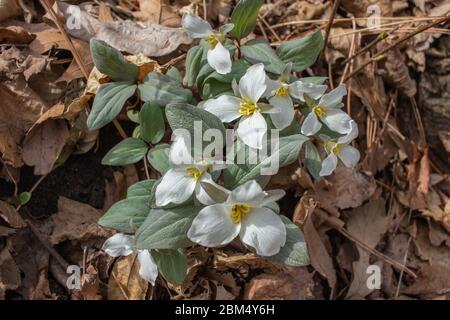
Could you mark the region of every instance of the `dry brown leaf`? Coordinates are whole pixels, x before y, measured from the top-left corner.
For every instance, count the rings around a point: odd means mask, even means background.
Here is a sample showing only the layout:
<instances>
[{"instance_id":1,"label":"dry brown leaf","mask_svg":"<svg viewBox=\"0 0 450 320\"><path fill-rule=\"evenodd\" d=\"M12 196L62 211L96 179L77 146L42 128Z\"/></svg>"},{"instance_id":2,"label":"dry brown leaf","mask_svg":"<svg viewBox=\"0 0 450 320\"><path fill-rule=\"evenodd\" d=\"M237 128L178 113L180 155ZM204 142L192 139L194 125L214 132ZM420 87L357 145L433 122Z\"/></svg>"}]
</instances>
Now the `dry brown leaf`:
<instances>
[{"instance_id":1,"label":"dry brown leaf","mask_svg":"<svg viewBox=\"0 0 450 320\"><path fill-rule=\"evenodd\" d=\"M405 294L418 295L424 298L428 298L430 296L434 296L449 293L450 291L450 265L443 263L439 262L433 265L427 265L421 268L418 279L411 285L401 291Z\"/></svg>"},{"instance_id":2,"label":"dry brown leaf","mask_svg":"<svg viewBox=\"0 0 450 320\"><path fill-rule=\"evenodd\" d=\"M18 0L0 0L0 22L9 18L14 17L20 14L22 11Z\"/></svg>"},{"instance_id":3,"label":"dry brown leaf","mask_svg":"<svg viewBox=\"0 0 450 320\"><path fill-rule=\"evenodd\" d=\"M97 222L103 213L87 204L82 203L60 196L58 200L58 213L51 217L54 223L54 229L50 239L52 244L57 244L66 240L75 240L79 241L90 240L97 238L105 238L111 235L111 232L100 227Z\"/></svg>"},{"instance_id":4,"label":"dry brown leaf","mask_svg":"<svg viewBox=\"0 0 450 320\"><path fill-rule=\"evenodd\" d=\"M182 44L191 44L192 40L186 32L180 28L170 28L155 24L142 27L133 21L128 20L106 23L102 23L82 10L81 12L80 21L81 26L78 30L74 28L66 30L73 36L88 41L92 38L103 40L118 50L127 52L131 54L137 54L142 53L147 56L151 56L156 57L165 55L174 51ZM68 5L64 3L58 2L59 7L67 18L71 13L66 12Z\"/></svg>"},{"instance_id":5,"label":"dry brown leaf","mask_svg":"<svg viewBox=\"0 0 450 320\"><path fill-rule=\"evenodd\" d=\"M311 214L306 220L305 224L303 225L303 229L305 240L307 244L308 250L310 256L311 266L320 273L323 277L327 279L330 287L333 290L336 284L336 273L334 268L332 259L326 245L323 241L328 241L326 236L320 234L316 228L313 222L314 214Z\"/></svg>"},{"instance_id":6,"label":"dry brown leaf","mask_svg":"<svg viewBox=\"0 0 450 320\"><path fill-rule=\"evenodd\" d=\"M278 273L273 275L269 274L262 274L255 277L246 285L243 300L309 300L314 299L312 292L314 287L313 274L309 273L305 267L299 267L297 268L291 268L287 271Z\"/></svg>"},{"instance_id":7,"label":"dry brown leaf","mask_svg":"<svg viewBox=\"0 0 450 320\"><path fill-rule=\"evenodd\" d=\"M23 149L23 161L29 166L34 166L34 175L46 175L51 171L66 142L69 137L69 131L64 120L50 120L37 127L28 134L24 142Z\"/></svg>"},{"instance_id":8,"label":"dry brown leaf","mask_svg":"<svg viewBox=\"0 0 450 320\"><path fill-rule=\"evenodd\" d=\"M429 190L430 168L429 160L428 155L428 147L421 149L414 143L412 143L413 156L408 167L408 180L409 184L408 189L409 207L412 209L425 209L427 206L427 197Z\"/></svg>"},{"instance_id":9,"label":"dry brown leaf","mask_svg":"<svg viewBox=\"0 0 450 320\"><path fill-rule=\"evenodd\" d=\"M386 215L385 202L383 198L375 201L370 202L363 206L352 210L348 218L346 229L350 234L364 243L371 248L374 249L383 236L387 232L388 224L388 218ZM349 289L346 298L350 299L359 298L363 298L374 290L367 287L367 269L370 263L370 253L358 246L357 247L360 259L352 263L353 269L353 278Z\"/></svg>"},{"instance_id":10,"label":"dry brown leaf","mask_svg":"<svg viewBox=\"0 0 450 320\"><path fill-rule=\"evenodd\" d=\"M13 228L22 228L26 226L26 225L25 221L21 218L20 214L17 212L15 208L6 202L0 200L0 216L7 224Z\"/></svg>"},{"instance_id":11,"label":"dry brown leaf","mask_svg":"<svg viewBox=\"0 0 450 320\"><path fill-rule=\"evenodd\" d=\"M369 6L374 5L378 6L380 10L380 16L392 16L393 11L392 6L393 0L361 0L357 1L351 0L343 0L339 3L345 10L349 12L356 17L368 17L374 13L368 9ZM366 25L366 21L361 20L359 23L361 25Z\"/></svg>"},{"instance_id":12,"label":"dry brown leaf","mask_svg":"<svg viewBox=\"0 0 450 320\"><path fill-rule=\"evenodd\" d=\"M119 258L114 265L108 284L108 300L145 300L148 291L151 287L148 282L141 278L139 274L139 263L136 255L132 254L128 256Z\"/></svg>"},{"instance_id":13,"label":"dry brown leaf","mask_svg":"<svg viewBox=\"0 0 450 320\"><path fill-rule=\"evenodd\" d=\"M280 266L275 263L260 257L252 253L242 254L236 253L232 253L215 250L214 261L214 267L220 270L233 269L238 270L244 266L242 265L247 265L251 269L260 269L267 270L271 272L276 272L280 270Z\"/></svg>"},{"instance_id":14,"label":"dry brown leaf","mask_svg":"<svg viewBox=\"0 0 450 320\"><path fill-rule=\"evenodd\" d=\"M329 183L326 189L322 188L316 191L316 195L315 197L318 202L327 205L336 207L340 209L345 209L358 207L372 196L373 196L376 190L376 185L372 178L370 178L354 170L339 166L335 171L333 175L326 179Z\"/></svg>"},{"instance_id":15,"label":"dry brown leaf","mask_svg":"<svg viewBox=\"0 0 450 320\"><path fill-rule=\"evenodd\" d=\"M423 215L432 217L434 221L441 223L441 224L450 234L450 201L448 198L443 209L439 206L435 204L429 204L428 208L421 210L421 212Z\"/></svg>"},{"instance_id":16,"label":"dry brown leaf","mask_svg":"<svg viewBox=\"0 0 450 320\"><path fill-rule=\"evenodd\" d=\"M34 36L28 32L23 28L18 26L11 26L7 27L0 27L0 39L3 43L18 44L27 44L31 42L34 38Z\"/></svg>"},{"instance_id":17,"label":"dry brown leaf","mask_svg":"<svg viewBox=\"0 0 450 320\"><path fill-rule=\"evenodd\" d=\"M181 17L177 14L178 8L175 6L171 5L171 2L167 0L139 0L139 7L140 11L136 12L133 12L133 14L138 20L143 22L147 24L159 24L168 27L179 27L181 24Z\"/></svg>"},{"instance_id":18,"label":"dry brown leaf","mask_svg":"<svg viewBox=\"0 0 450 320\"><path fill-rule=\"evenodd\" d=\"M7 290L14 290L18 288L21 284L21 280L20 271L15 262L8 249L5 247L0 252L0 299L1 297L1 292Z\"/></svg>"}]
</instances>

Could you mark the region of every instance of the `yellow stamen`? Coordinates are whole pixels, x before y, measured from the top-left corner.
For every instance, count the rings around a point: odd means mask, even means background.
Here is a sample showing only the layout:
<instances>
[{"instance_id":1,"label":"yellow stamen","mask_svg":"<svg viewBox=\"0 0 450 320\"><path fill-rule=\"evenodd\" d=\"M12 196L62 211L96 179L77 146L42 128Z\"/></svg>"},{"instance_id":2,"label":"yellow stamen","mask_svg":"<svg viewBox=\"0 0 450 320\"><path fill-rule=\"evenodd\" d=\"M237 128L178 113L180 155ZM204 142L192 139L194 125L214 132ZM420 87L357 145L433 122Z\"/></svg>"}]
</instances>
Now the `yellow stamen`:
<instances>
[{"instance_id":1,"label":"yellow stamen","mask_svg":"<svg viewBox=\"0 0 450 320\"><path fill-rule=\"evenodd\" d=\"M192 176L195 181L196 181L200 178L203 173L198 168L194 167L189 167L185 169L186 173L187 173Z\"/></svg>"},{"instance_id":2,"label":"yellow stamen","mask_svg":"<svg viewBox=\"0 0 450 320\"><path fill-rule=\"evenodd\" d=\"M326 111L324 107L320 106L317 106L313 108L313 112L315 113L317 117L321 119L325 117L326 113Z\"/></svg>"},{"instance_id":3,"label":"yellow stamen","mask_svg":"<svg viewBox=\"0 0 450 320\"><path fill-rule=\"evenodd\" d=\"M244 116L250 116L254 114L256 112L260 110L258 106L249 100L247 99L242 99L244 100L240 103L239 112L240 114Z\"/></svg>"},{"instance_id":4,"label":"yellow stamen","mask_svg":"<svg viewBox=\"0 0 450 320\"><path fill-rule=\"evenodd\" d=\"M343 146L340 144L335 144L335 145L331 150L336 156L341 154L341 151Z\"/></svg>"},{"instance_id":5,"label":"yellow stamen","mask_svg":"<svg viewBox=\"0 0 450 320\"><path fill-rule=\"evenodd\" d=\"M285 97L289 96L289 87L285 86L281 86L283 87L278 88L275 93L276 96L280 96Z\"/></svg>"},{"instance_id":6,"label":"yellow stamen","mask_svg":"<svg viewBox=\"0 0 450 320\"><path fill-rule=\"evenodd\" d=\"M212 50L213 49L214 49L219 41L215 35L210 35L206 41L210 44Z\"/></svg>"},{"instance_id":7,"label":"yellow stamen","mask_svg":"<svg viewBox=\"0 0 450 320\"><path fill-rule=\"evenodd\" d=\"M232 206L231 213L231 218L233 223L236 224L240 223L241 221L247 217L251 210L251 208L249 205L245 204L236 204Z\"/></svg>"}]
</instances>

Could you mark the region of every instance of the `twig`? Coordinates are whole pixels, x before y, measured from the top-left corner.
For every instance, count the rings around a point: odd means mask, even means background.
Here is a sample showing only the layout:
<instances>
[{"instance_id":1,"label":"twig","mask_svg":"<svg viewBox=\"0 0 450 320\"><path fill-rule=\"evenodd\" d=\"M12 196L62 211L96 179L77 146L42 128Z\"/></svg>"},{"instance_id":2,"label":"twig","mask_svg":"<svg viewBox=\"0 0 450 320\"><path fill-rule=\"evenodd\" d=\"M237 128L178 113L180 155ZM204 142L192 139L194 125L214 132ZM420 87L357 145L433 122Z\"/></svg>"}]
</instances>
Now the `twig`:
<instances>
[{"instance_id":1,"label":"twig","mask_svg":"<svg viewBox=\"0 0 450 320\"><path fill-rule=\"evenodd\" d=\"M362 70L368 65L374 62L385 58L385 53L396 47L400 44L408 40L418 34L428 29L445 22L450 20L450 15L445 17L438 20L421 27L413 32L407 35L396 41L379 52L362 64L354 71L345 78L344 77L344 82L346 81Z\"/></svg>"},{"instance_id":2,"label":"twig","mask_svg":"<svg viewBox=\"0 0 450 320\"><path fill-rule=\"evenodd\" d=\"M351 60L355 59L356 57L369 50L378 43L384 40L400 28L401 24L396 27L397 28L392 29L389 33L383 32L378 35L375 39L365 46L349 57L345 59L342 63L342 64L346 64L347 63Z\"/></svg>"},{"instance_id":3,"label":"twig","mask_svg":"<svg viewBox=\"0 0 450 320\"><path fill-rule=\"evenodd\" d=\"M289 26L307 24L322 24L327 23L330 19L312 19L310 20L302 20L285 22L273 25L272 28L279 28ZM397 21L402 20L402 21L406 20L410 20L411 22L424 21L428 21L438 19L445 16L422 17L406 16L397 16L395 17L378 17L382 20L389 21ZM351 22L352 18L335 18L333 22ZM367 21L367 17L356 17L355 20L358 21ZM384 25L379 26L383 27ZM402 23L404 22L399 22Z\"/></svg>"},{"instance_id":4,"label":"twig","mask_svg":"<svg viewBox=\"0 0 450 320\"><path fill-rule=\"evenodd\" d=\"M151 179L150 178L150 175L148 161L147 156L144 156L144 164L145 172L147 180Z\"/></svg>"},{"instance_id":5,"label":"twig","mask_svg":"<svg viewBox=\"0 0 450 320\"><path fill-rule=\"evenodd\" d=\"M205 22L207 19L207 9L206 0L203 0L203 4L204 18Z\"/></svg>"},{"instance_id":6,"label":"twig","mask_svg":"<svg viewBox=\"0 0 450 320\"><path fill-rule=\"evenodd\" d=\"M267 39L268 39L267 34L263 26L262 25L260 20L257 21L258 26L262 33L264 38Z\"/></svg>"},{"instance_id":7,"label":"twig","mask_svg":"<svg viewBox=\"0 0 450 320\"><path fill-rule=\"evenodd\" d=\"M343 61L346 61L341 64L343 64L345 63L344 71L343 72L340 82L341 85L348 71L350 66L353 66L353 61L350 61L352 60L348 58ZM357 33L353 34L351 42L349 51L349 55L350 57L354 56L354 52L356 47L355 45L356 41L356 37ZM352 24L353 30L356 30L356 22L354 18L352 21Z\"/></svg>"},{"instance_id":8,"label":"twig","mask_svg":"<svg viewBox=\"0 0 450 320\"><path fill-rule=\"evenodd\" d=\"M398 281L395 297L394 299L397 300L398 298L401 286L404 273L403 269L402 271L401 269ZM410 243L413 237L409 236L406 248L406 251L403 260L403 265L406 265L407 261L408 254L409 250Z\"/></svg>"},{"instance_id":9,"label":"twig","mask_svg":"<svg viewBox=\"0 0 450 320\"><path fill-rule=\"evenodd\" d=\"M264 22L263 23L270 31L275 37L277 40L277 41L281 42L282 41L278 34L275 31L265 19L260 15L258 17L260 21Z\"/></svg>"},{"instance_id":10,"label":"twig","mask_svg":"<svg viewBox=\"0 0 450 320\"><path fill-rule=\"evenodd\" d=\"M417 275L411 270L405 266L396 261L380 252L377 250L372 248L360 240L349 233L343 228L338 229L338 231L346 237L354 242L363 249L376 256L381 259L390 264L395 268L399 270L403 270L407 273L411 275L412 277L417 278Z\"/></svg>"},{"instance_id":11,"label":"twig","mask_svg":"<svg viewBox=\"0 0 450 320\"><path fill-rule=\"evenodd\" d=\"M339 6L340 0L335 0L333 6L331 15L325 32L324 43L323 51L322 51L321 55L323 55L323 53L326 49L327 47L330 34L332 25L333 25L334 19L337 12L337 10Z\"/></svg>"},{"instance_id":12,"label":"twig","mask_svg":"<svg viewBox=\"0 0 450 320\"><path fill-rule=\"evenodd\" d=\"M419 132L419 139L420 139L419 143L422 148L426 146L426 138L425 131L422 119L421 118L419 108L418 108L416 100L414 96L412 96L411 98L410 96L411 105L412 103L414 115L416 120Z\"/></svg>"}]
</instances>

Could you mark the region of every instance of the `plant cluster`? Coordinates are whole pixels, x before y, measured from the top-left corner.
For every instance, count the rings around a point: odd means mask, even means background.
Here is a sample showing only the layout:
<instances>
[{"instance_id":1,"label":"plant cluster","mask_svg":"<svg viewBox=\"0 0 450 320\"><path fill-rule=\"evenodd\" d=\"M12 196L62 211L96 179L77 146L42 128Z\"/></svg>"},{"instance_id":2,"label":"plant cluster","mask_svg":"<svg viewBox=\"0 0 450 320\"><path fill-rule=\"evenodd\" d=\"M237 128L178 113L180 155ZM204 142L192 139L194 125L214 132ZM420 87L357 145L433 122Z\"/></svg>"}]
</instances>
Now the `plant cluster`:
<instances>
[{"instance_id":1,"label":"plant cluster","mask_svg":"<svg viewBox=\"0 0 450 320\"><path fill-rule=\"evenodd\" d=\"M117 117L127 101L132 100L134 108L129 110L127 116L137 124L132 136L122 141L106 154L102 162L106 165L122 166L145 160L162 178L141 181L129 188L126 198L113 205L99 222L102 226L114 229L119 232L104 243L104 250L112 256L123 256L136 253L141 265L141 276L153 284L159 273L171 283L181 283L185 277L187 265L185 248L197 244L207 247L223 246L238 238L248 249L265 258L295 266L303 266L309 263L307 250L301 230L281 213L277 201L285 195L283 190L263 190L271 178L262 170L273 162L282 167L297 161L303 145L305 145L305 165L315 179L330 175L336 167L339 159L348 167L354 167L359 160L359 152L349 144L358 134L356 123L342 109L342 99L346 94L345 86L341 85L328 92L324 77L297 77L315 62L323 46L323 38L319 30L303 38L284 42L275 51L265 39L245 40L254 29L259 10L263 1L241 0L232 13L231 22L215 31L208 22L186 13L181 22L191 37L201 39L200 43L188 50L184 80L179 71L173 67L164 74L153 71L143 76L140 67L126 61L120 52L100 41L91 40L92 57L98 69L112 80L100 86L88 119L89 129L99 129ZM208 145L202 140L197 144L196 134L203 138L213 131L215 140ZM272 152L261 159L254 155L269 148ZM172 132L172 144L163 143L168 132ZM305 118L301 123L295 118L296 110ZM234 153L230 153L228 147L230 140ZM320 148L325 156L322 162Z\"/></svg>"}]
</instances>

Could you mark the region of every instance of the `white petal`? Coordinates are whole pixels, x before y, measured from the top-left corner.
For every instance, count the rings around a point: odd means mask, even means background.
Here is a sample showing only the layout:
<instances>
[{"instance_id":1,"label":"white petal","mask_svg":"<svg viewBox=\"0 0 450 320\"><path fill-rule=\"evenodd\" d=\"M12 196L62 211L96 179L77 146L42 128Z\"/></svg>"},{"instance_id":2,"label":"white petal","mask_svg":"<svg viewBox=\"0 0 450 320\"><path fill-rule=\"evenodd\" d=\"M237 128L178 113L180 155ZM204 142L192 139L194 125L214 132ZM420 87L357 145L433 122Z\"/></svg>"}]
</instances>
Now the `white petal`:
<instances>
[{"instance_id":1,"label":"white petal","mask_svg":"<svg viewBox=\"0 0 450 320\"><path fill-rule=\"evenodd\" d=\"M360 152L355 148L351 146L344 146L340 151L340 152L338 156L344 164L345 166L349 168L353 168L358 162L360 158Z\"/></svg>"},{"instance_id":2,"label":"white petal","mask_svg":"<svg viewBox=\"0 0 450 320\"><path fill-rule=\"evenodd\" d=\"M224 122L231 122L240 117L241 115L239 112L239 107L241 100L239 98L227 95L222 95L215 99L210 99L206 101L203 107L205 110L215 115Z\"/></svg>"},{"instance_id":3,"label":"white petal","mask_svg":"<svg viewBox=\"0 0 450 320\"><path fill-rule=\"evenodd\" d=\"M332 108L341 107L342 98L347 94L346 88L344 84L340 85L330 92L322 96L320 100L319 104L328 108Z\"/></svg>"},{"instance_id":4,"label":"white petal","mask_svg":"<svg viewBox=\"0 0 450 320\"><path fill-rule=\"evenodd\" d=\"M201 182L208 182L211 184L215 184L215 183L212 179L210 174L206 172L205 171L197 183L194 191L196 198L199 202L205 205L211 205L217 203L208 193L202 185Z\"/></svg>"},{"instance_id":5,"label":"white petal","mask_svg":"<svg viewBox=\"0 0 450 320\"><path fill-rule=\"evenodd\" d=\"M291 97L280 97L275 96L269 99L270 104L277 106L282 110L278 113L271 114L271 118L273 123L275 127L281 130L287 127L291 124L293 120L295 115L295 111L293 107L293 103Z\"/></svg>"},{"instance_id":6,"label":"white petal","mask_svg":"<svg viewBox=\"0 0 450 320\"><path fill-rule=\"evenodd\" d=\"M188 200L193 193L196 185L196 182L193 177L186 173L184 169L180 168L181 169L169 169L163 177L156 189L155 195L156 199L156 206L162 206L166 205L170 203L176 204L180 204Z\"/></svg>"},{"instance_id":7,"label":"white petal","mask_svg":"<svg viewBox=\"0 0 450 320\"><path fill-rule=\"evenodd\" d=\"M302 134L303 134L308 136L313 135L319 131L321 127L322 126L315 113L314 112L310 112L305 119L302 125L301 130Z\"/></svg>"},{"instance_id":8,"label":"white petal","mask_svg":"<svg viewBox=\"0 0 450 320\"><path fill-rule=\"evenodd\" d=\"M190 34L192 38L205 38L212 34L213 34L213 30L210 24L206 21L196 16L189 14L184 14L182 18L182 27Z\"/></svg>"},{"instance_id":9,"label":"white petal","mask_svg":"<svg viewBox=\"0 0 450 320\"><path fill-rule=\"evenodd\" d=\"M170 145L169 155L169 159L172 165L176 166L192 164L194 162L193 161L190 150L190 145L188 148L185 137L179 135L177 136L176 136L171 146Z\"/></svg>"},{"instance_id":10,"label":"white petal","mask_svg":"<svg viewBox=\"0 0 450 320\"><path fill-rule=\"evenodd\" d=\"M127 256L133 252L133 236L127 235L120 233L118 233L107 239L103 245L102 249L109 255L113 257L123 256Z\"/></svg>"},{"instance_id":11,"label":"white petal","mask_svg":"<svg viewBox=\"0 0 450 320\"><path fill-rule=\"evenodd\" d=\"M149 251L150 250L140 250L138 254L138 261L139 259L140 267L139 274L141 278L149 282L153 285L155 285L155 282L158 275L158 269L156 264L154 260Z\"/></svg>"},{"instance_id":12,"label":"white petal","mask_svg":"<svg viewBox=\"0 0 450 320\"><path fill-rule=\"evenodd\" d=\"M219 28L219 32L225 34L226 34L232 31L234 27L234 24L230 23L231 24L226 24L220 27Z\"/></svg>"},{"instance_id":13,"label":"white petal","mask_svg":"<svg viewBox=\"0 0 450 320\"><path fill-rule=\"evenodd\" d=\"M332 153L330 153L323 161L321 170L319 174L321 176L327 176L331 174L336 168L337 164L337 157Z\"/></svg>"},{"instance_id":14,"label":"white petal","mask_svg":"<svg viewBox=\"0 0 450 320\"><path fill-rule=\"evenodd\" d=\"M240 234L242 242L256 249L257 254L263 256L271 256L277 254L286 241L286 229L279 215L276 214L268 208L255 208L250 213L241 223L242 224Z\"/></svg>"},{"instance_id":15,"label":"white petal","mask_svg":"<svg viewBox=\"0 0 450 320\"><path fill-rule=\"evenodd\" d=\"M254 180L251 180L234 189L227 200L227 203L232 204L240 203L249 204L253 204L257 206L261 203L266 196L266 194L258 183Z\"/></svg>"},{"instance_id":16,"label":"white petal","mask_svg":"<svg viewBox=\"0 0 450 320\"><path fill-rule=\"evenodd\" d=\"M242 98L248 99L254 103L257 103L266 90L266 75L264 70L264 66L261 62L248 68L246 72L239 82L239 87Z\"/></svg>"},{"instance_id":17,"label":"white petal","mask_svg":"<svg viewBox=\"0 0 450 320\"><path fill-rule=\"evenodd\" d=\"M275 189L273 190L265 191L266 195L262 202L262 206L264 206L268 203L277 201L284 197L286 193L285 192L284 190L279 189Z\"/></svg>"},{"instance_id":18,"label":"white petal","mask_svg":"<svg viewBox=\"0 0 450 320\"><path fill-rule=\"evenodd\" d=\"M258 107L260 108L260 112L264 114L273 114L281 112L281 109L277 106L272 105L267 103L260 103L262 102L258 103Z\"/></svg>"},{"instance_id":19,"label":"white petal","mask_svg":"<svg viewBox=\"0 0 450 320\"><path fill-rule=\"evenodd\" d=\"M200 181L200 185L203 193L204 192L207 194L209 198L213 200L213 203L208 203L208 205L216 203L221 203L226 201L229 196L231 192L225 188L216 183L211 179L207 178L208 179L203 179ZM202 203L206 204L207 203L203 202L197 197Z\"/></svg>"},{"instance_id":20,"label":"white petal","mask_svg":"<svg viewBox=\"0 0 450 320\"><path fill-rule=\"evenodd\" d=\"M263 207L267 208L271 210L277 214L280 212L280 208L277 202L268 202L270 203L265 203Z\"/></svg>"},{"instance_id":21,"label":"white petal","mask_svg":"<svg viewBox=\"0 0 450 320\"><path fill-rule=\"evenodd\" d=\"M279 89L282 85L283 84L279 81L273 80L268 77L266 77L266 90L264 94L265 97L270 97L274 95L277 89Z\"/></svg>"},{"instance_id":22,"label":"white petal","mask_svg":"<svg viewBox=\"0 0 450 320\"><path fill-rule=\"evenodd\" d=\"M240 94L239 90L239 86L235 78L233 78L232 82L232 86L233 92L236 97L241 97Z\"/></svg>"},{"instance_id":23,"label":"white petal","mask_svg":"<svg viewBox=\"0 0 450 320\"><path fill-rule=\"evenodd\" d=\"M281 80L285 82L289 82L292 70L292 66L293 66L292 62L288 62L290 63L287 63L284 69L279 78Z\"/></svg>"},{"instance_id":24,"label":"white petal","mask_svg":"<svg viewBox=\"0 0 450 320\"><path fill-rule=\"evenodd\" d=\"M298 99L303 102L305 101L304 98L303 94L307 94L310 98L317 99L323 95L327 88L327 86L325 85L317 85L310 83L303 83L303 82L299 80L294 82L290 84L290 95L295 98Z\"/></svg>"},{"instance_id":25,"label":"white petal","mask_svg":"<svg viewBox=\"0 0 450 320\"><path fill-rule=\"evenodd\" d=\"M259 112L255 112L252 116L246 117L241 118L239 125L236 131L238 136L244 143L252 148L258 149L262 149L262 144L264 136L267 131L267 124L263 116Z\"/></svg>"},{"instance_id":26,"label":"white petal","mask_svg":"<svg viewBox=\"0 0 450 320\"><path fill-rule=\"evenodd\" d=\"M347 134L350 130L350 121L352 120L348 114L343 111L339 109L327 109L326 112L325 116L321 119L324 124L331 130L338 133L343 134Z\"/></svg>"},{"instance_id":27,"label":"white petal","mask_svg":"<svg viewBox=\"0 0 450 320\"><path fill-rule=\"evenodd\" d=\"M350 128L349 132L344 136L339 138L337 142L340 144L347 144L356 139L359 133L357 124L354 120L350 120L349 124Z\"/></svg>"},{"instance_id":28,"label":"white petal","mask_svg":"<svg viewBox=\"0 0 450 320\"><path fill-rule=\"evenodd\" d=\"M224 47L219 41L213 50L208 50L207 55L208 64L215 70L220 74L227 74L231 72L232 64L231 58L229 50Z\"/></svg>"},{"instance_id":29,"label":"white petal","mask_svg":"<svg viewBox=\"0 0 450 320\"><path fill-rule=\"evenodd\" d=\"M214 247L228 244L238 235L241 227L241 224L234 224L231 219L231 207L223 204L213 204L215 205L208 206L202 209L194 219L190 228L187 234L188 238L192 241L207 247Z\"/></svg>"}]
</instances>

